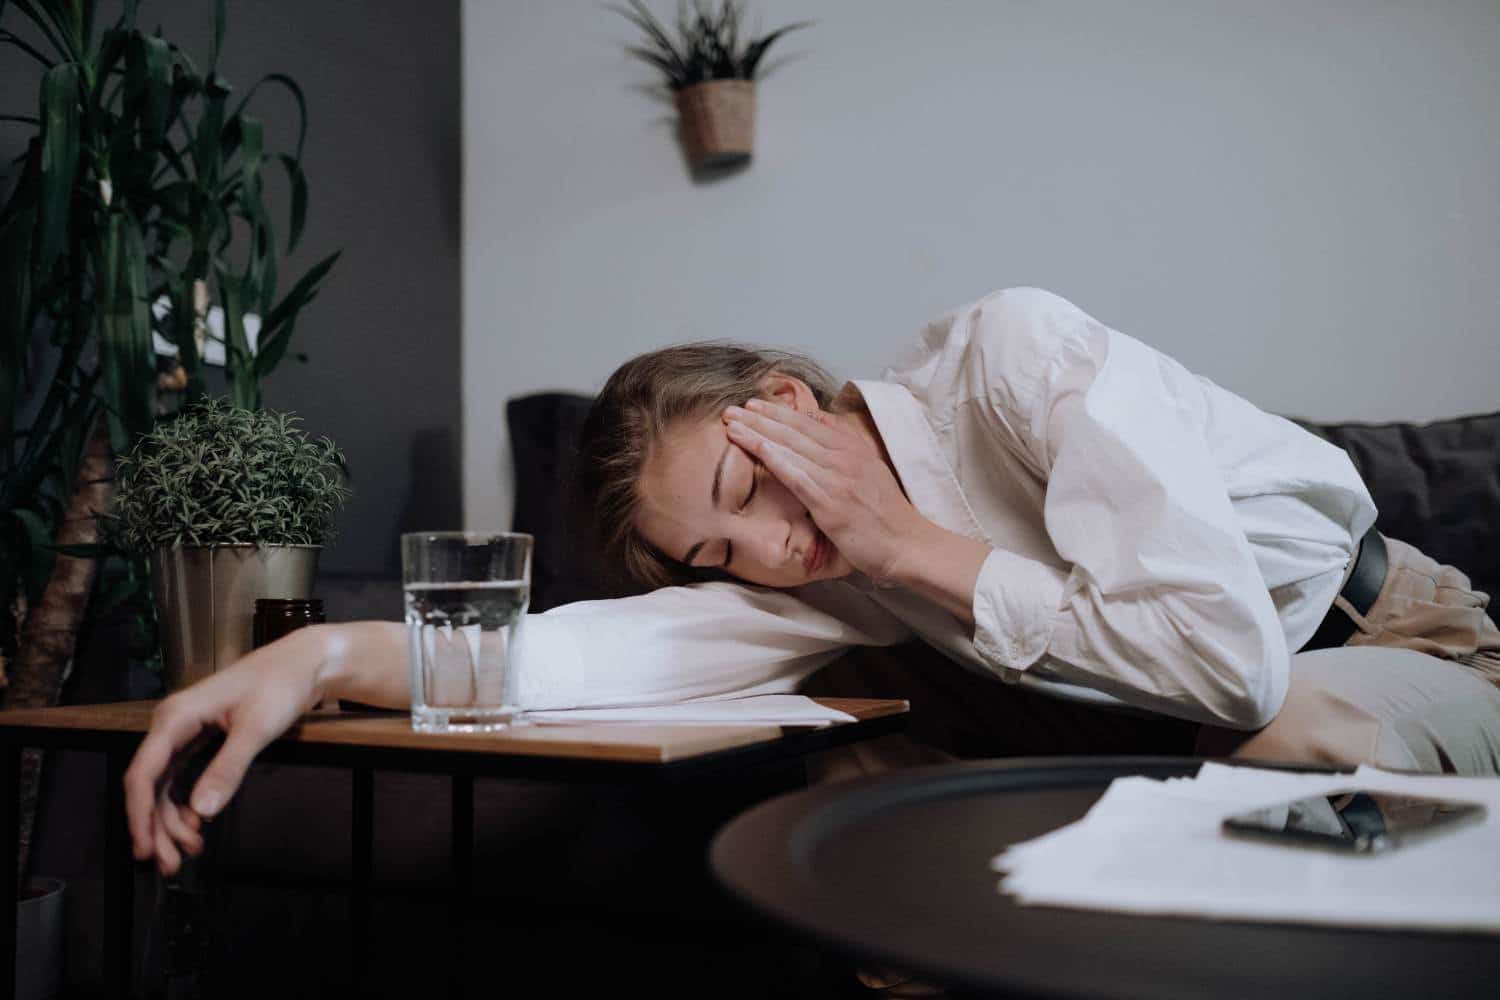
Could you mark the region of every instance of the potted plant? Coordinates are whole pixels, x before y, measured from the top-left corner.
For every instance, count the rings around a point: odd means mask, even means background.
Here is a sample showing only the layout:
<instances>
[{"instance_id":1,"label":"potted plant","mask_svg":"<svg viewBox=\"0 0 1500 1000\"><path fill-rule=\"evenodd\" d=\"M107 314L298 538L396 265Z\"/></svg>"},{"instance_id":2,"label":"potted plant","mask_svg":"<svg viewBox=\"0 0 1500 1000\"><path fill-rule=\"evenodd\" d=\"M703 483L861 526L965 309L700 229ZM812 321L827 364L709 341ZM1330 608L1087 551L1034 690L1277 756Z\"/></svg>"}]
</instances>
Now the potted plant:
<instances>
[{"instance_id":1,"label":"potted plant","mask_svg":"<svg viewBox=\"0 0 1500 1000\"><path fill-rule=\"evenodd\" d=\"M255 601L260 598L306 598L311 595L319 551L332 534L334 515L350 494L344 483L344 458L329 438L310 440L292 414L247 410L211 398L189 407L174 419L160 423L118 462L116 496L120 532L126 546L150 555L152 586L162 633L165 682L168 692L186 686L243 656L250 650Z\"/></svg>"},{"instance_id":2,"label":"potted plant","mask_svg":"<svg viewBox=\"0 0 1500 1000\"><path fill-rule=\"evenodd\" d=\"M750 159L754 149L755 79L768 48L782 35L813 23L806 21L789 24L756 39L740 39L744 10L740 0L722 0L716 14L708 4L697 1L691 9L684 3L679 10L676 41L640 0L630 0L630 8L613 7L645 33L649 45L628 47L631 53L663 71L678 107L683 141L690 161L698 168L716 168L743 164Z\"/></svg>"}]
</instances>

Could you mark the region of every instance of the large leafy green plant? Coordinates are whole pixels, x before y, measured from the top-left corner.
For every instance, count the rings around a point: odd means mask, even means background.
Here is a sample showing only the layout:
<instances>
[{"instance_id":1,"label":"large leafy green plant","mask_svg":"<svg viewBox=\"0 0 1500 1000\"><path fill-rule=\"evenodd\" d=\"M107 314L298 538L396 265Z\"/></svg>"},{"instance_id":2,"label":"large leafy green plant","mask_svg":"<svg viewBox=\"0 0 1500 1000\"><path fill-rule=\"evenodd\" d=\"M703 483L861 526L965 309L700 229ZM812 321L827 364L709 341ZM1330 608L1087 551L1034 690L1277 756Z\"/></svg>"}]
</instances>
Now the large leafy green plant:
<instances>
[{"instance_id":1,"label":"large leafy green plant","mask_svg":"<svg viewBox=\"0 0 1500 1000\"><path fill-rule=\"evenodd\" d=\"M225 32L224 0L214 4L211 50L203 68L170 40L137 27L137 0L126 0L115 22L101 25L97 0L0 0L0 43L39 65L37 114L5 114L4 121L34 129L0 216L0 599L6 611L38 600L51 573L56 540L97 415L106 423L113 453L122 455L158 418L157 364L152 342L154 303L171 303L155 327L177 349L188 402L209 392L200 346L207 297L224 307L225 390L235 405L255 409L261 402L261 382L287 354L300 312L315 297L338 255L324 256L281 294L280 257L295 250L306 222L308 187L301 163L307 122L303 94L293 79L273 72L239 94L217 70ZM297 140L290 151L267 150L263 120L253 112L262 96L280 90L296 106ZM263 195L266 171L284 172L290 192L283 246ZM15 647L14 614L0 615L0 638L7 653ZM253 351L244 325L247 313L261 318L258 344Z\"/></svg>"}]
</instances>

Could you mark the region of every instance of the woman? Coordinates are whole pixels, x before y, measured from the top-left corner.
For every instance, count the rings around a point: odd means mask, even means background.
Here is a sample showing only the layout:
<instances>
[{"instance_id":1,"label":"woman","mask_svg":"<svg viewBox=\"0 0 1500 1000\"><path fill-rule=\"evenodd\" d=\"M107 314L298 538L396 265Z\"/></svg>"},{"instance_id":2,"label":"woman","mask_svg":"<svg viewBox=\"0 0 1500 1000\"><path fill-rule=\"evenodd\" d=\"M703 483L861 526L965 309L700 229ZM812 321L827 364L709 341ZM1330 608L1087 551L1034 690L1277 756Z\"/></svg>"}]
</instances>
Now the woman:
<instances>
[{"instance_id":1,"label":"woman","mask_svg":"<svg viewBox=\"0 0 1500 1000\"><path fill-rule=\"evenodd\" d=\"M1167 722L1190 739L1184 750L1286 760L1482 773L1500 772L1500 635L1463 575L1371 530L1375 507L1345 453L1240 399L1047 291L1008 288L929 324L909 357L878 380L835 384L804 358L711 345L668 349L625 364L602 390L584 433L585 484L606 551L654 591L634 597L569 605L528 619L517 700L526 707L626 704L793 690L851 646L889 646L914 638L942 653L971 684L962 698L1002 713L1011 694L1080 708L1077 717ZM135 853L169 873L201 846L200 823L223 807L260 749L327 696L396 708L409 705L404 626L395 622L305 628L162 703L124 781ZM210 725L228 737L183 806L159 789L173 753ZM911 663L908 678L920 688L930 664Z\"/></svg>"}]
</instances>

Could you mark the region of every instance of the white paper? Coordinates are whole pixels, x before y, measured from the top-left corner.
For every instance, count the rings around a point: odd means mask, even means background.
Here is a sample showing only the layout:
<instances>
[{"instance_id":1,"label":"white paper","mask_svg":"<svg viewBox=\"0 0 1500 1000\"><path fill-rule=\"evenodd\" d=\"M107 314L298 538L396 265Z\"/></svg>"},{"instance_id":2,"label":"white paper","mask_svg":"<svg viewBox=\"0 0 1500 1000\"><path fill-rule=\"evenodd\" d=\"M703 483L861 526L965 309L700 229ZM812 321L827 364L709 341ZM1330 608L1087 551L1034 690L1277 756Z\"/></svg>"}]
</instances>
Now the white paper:
<instances>
[{"instance_id":1,"label":"white paper","mask_svg":"<svg viewBox=\"0 0 1500 1000\"><path fill-rule=\"evenodd\" d=\"M1471 930L1500 933L1500 779L1398 774L1364 766L1353 775L1299 774L1207 762L1195 777L1159 781L1142 777L1118 778L1083 819L1046 835L1010 847L992 860L992 868L1006 873L999 888L1024 903L1132 912L1345 925ZM1291 799L1350 787L1479 802L1489 811L1484 821L1374 855L1347 855L1277 843L1263 843L1223 834L1220 825L1225 816Z\"/></svg>"},{"instance_id":2,"label":"white paper","mask_svg":"<svg viewBox=\"0 0 1500 1000\"><path fill-rule=\"evenodd\" d=\"M805 696L778 694L622 708L597 708L562 710L531 711L524 714L524 720L534 724L551 725L577 723L626 722L659 724L768 725L789 725L822 727L837 723L857 721L853 715L834 709L828 708Z\"/></svg>"}]
</instances>

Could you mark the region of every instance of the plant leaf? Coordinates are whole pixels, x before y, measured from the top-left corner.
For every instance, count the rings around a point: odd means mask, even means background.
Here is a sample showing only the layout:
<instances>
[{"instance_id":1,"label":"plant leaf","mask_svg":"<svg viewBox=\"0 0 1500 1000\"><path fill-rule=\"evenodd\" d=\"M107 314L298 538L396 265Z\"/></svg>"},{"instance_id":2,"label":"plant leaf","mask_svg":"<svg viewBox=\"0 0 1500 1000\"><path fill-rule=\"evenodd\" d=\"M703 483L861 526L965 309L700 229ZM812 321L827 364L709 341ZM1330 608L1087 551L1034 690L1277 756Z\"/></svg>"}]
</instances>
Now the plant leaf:
<instances>
[{"instance_id":1,"label":"plant leaf","mask_svg":"<svg viewBox=\"0 0 1500 1000\"><path fill-rule=\"evenodd\" d=\"M145 270L145 252L139 227L130 214L116 211L109 216L110 238L116 252L116 269L112 297L104 299L99 313L101 365L105 367L106 389L105 404L110 416L111 443L117 455L125 453L136 438L150 431L155 419L155 364Z\"/></svg>"},{"instance_id":2,"label":"plant leaf","mask_svg":"<svg viewBox=\"0 0 1500 1000\"><path fill-rule=\"evenodd\" d=\"M741 76L745 79L754 79L756 70L761 60L771 45L782 36L792 31L810 26L816 22L810 21L803 21L787 25L769 34L748 46L745 54L741 62Z\"/></svg>"},{"instance_id":3,"label":"plant leaf","mask_svg":"<svg viewBox=\"0 0 1500 1000\"><path fill-rule=\"evenodd\" d=\"M210 58L210 74L215 70L221 50L227 21L225 0L215 0L212 43Z\"/></svg>"},{"instance_id":4,"label":"plant leaf","mask_svg":"<svg viewBox=\"0 0 1500 1000\"><path fill-rule=\"evenodd\" d=\"M117 28L108 29L102 36L99 51L95 58L93 91L91 101L94 106L102 106L101 97L107 81L116 70L116 65L125 53L131 32Z\"/></svg>"},{"instance_id":5,"label":"plant leaf","mask_svg":"<svg viewBox=\"0 0 1500 1000\"><path fill-rule=\"evenodd\" d=\"M111 590L90 602L89 613L91 617L102 618L121 605L142 595L147 592L146 582L130 578L117 582ZM101 558L123 554L114 546L94 546L101 551L93 558Z\"/></svg>"},{"instance_id":6,"label":"plant leaf","mask_svg":"<svg viewBox=\"0 0 1500 1000\"><path fill-rule=\"evenodd\" d=\"M686 60L673 43L666 30L639 0L629 0L634 10L612 4L607 7L628 19L647 35L667 58L685 71Z\"/></svg>"},{"instance_id":7,"label":"plant leaf","mask_svg":"<svg viewBox=\"0 0 1500 1000\"><path fill-rule=\"evenodd\" d=\"M55 19L55 15L48 4L39 5L32 0L13 0L16 7L38 30L53 48L61 59L66 62L76 61L77 54L68 48L60 38L61 30Z\"/></svg>"},{"instance_id":8,"label":"plant leaf","mask_svg":"<svg viewBox=\"0 0 1500 1000\"><path fill-rule=\"evenodd\" d=\"M342 251L336 251L310 268L281 301L263 320L256 359L257 377L263 377L273 371L285 353L290 342L300 310L314 299L324 280Z\"/></svg>"},{"instance_id":9,"label":"plant leaf","mask_svg":"<svg viewBox=\"0 0 1500 1000\"><path fill-rule=\"evenodd\" d=\"M20 535L29 550L21 562L30 570L25 575L25 588L29 601L34 603L41 595L50 576L53 557L49 547L53 540L50 525L39 515L30 509L18 508L3 512L14 518L20 529Z\"/></svg>"},{"instance_id":10,"label":"plant leaf","mask_svg":"<svg viewBox=\"0 0 1500 1000\"><path fill-rule=\"evenodd\" d=\"M286 252L289 256L293 252L301 237L306 219L308 192L306 179L298 161L287 154L276 154L287 173L292 190L289 231Z\"/></svg>"},{"instance_id":11,"label":"plant leaf","mask_svg":"<svg viewBox=\"0 0 1500 1000\"><path fill-rule=\"evenodd\" d=\"M135 58L141 134L141 151L150 158L149 169L154 169L154 160L158 150L162 147L167 125L172 93L172 53L166 42L161 38L137 35L132 54Z\"/></svg>"},{"instance_id":12,"label":"plant leaf","mask_svg":"<svg viewBox=\"0 0 1500 1000\"><path fill-rule=\"evenodd\" d=\"M223 139L224 110L228 92L227 84L217 76L211 78L205 87L204 103L193 144L194 169L201 185L209 192L218 186L225 151Z\"/></svg>"},{"instance_id":13,"label":"plant leaf","mask_svg":"<svg viewBox=\"0 0 1500 1000\"><path fill-rule=\"evenodd\" d=\"M254 83L234 110L234 118L240 117L248 103L261 87L266 84L276 84L285 88L294 98L298 108L299 117L297 146L294 158L299 164L302 157L306 134L307 122L306 99L300 87L290 76L279 73L272 73L262 77Z\"/></svg>"},{"instance_id":14,"label":"plant leaf","mask_svg":"<svg viewBox=\"0 0 1500 1000\"><path fill-rule=\"evenodd\" d=\"M231 402L234 406L251 410L258 410L260 403L254 363L243 326L244 300L244 283L241 278L219 269L216 274L225 321L226 347L226 366L231 385Z\"/></svg>"},{"instance_id":15,"label":"plant leaf","mask_svg":"<svg viewBox=\"0 0 1500 1000\"><path fill-rule=\"evenodd\" d=\"M657 67L675 84L682 77L677 65L664 56L654 51L638 46L627 46L627 52Z\"/></svg>"},{"instance_id":16,"label":"plant leaf","mask_svg":"<svg viewBox=\"0 0 1500 1000\"><path fill-rule=\"evenodd\" d=\"M26 42L18 36L7 30L0 30L0 44L10 44L29 54L42 63L45 67L51 68L55 63L43 53Z\"/></svg>"},{"instance_id":17,"label":"plant leaf","mask_svg":"<svg viewBox=\"0 0 1500 1000\"><path fill-rule=\"evenodd\" d=\"M240 179L236 200L242 216L250 226L250 239L241 291L243 305L262 315L269 311L274 300L277 270L276 251L272 227L261 198L260 166L262 162L263 130L259 119L249 115L240 115L239 120L243 138Z\"/></svg>"},{"instance_id":18,"label":"plant leaf","mask_svg":"<svg viewBox=\"0 0 1500 1000\"><path fill-rule=\"evenodd\" d=\"M34 274L45 279L61 252L67 238L74 179L76 175L79 155L79 126L78 105L79 69L76 63L64 63L49 69L43 76L41 99L42 139L40 158L41 193Z\"/></svg>"},{"instance_id":19,"label":"plant leaf","mask_svg":"<svg viewBox=\"0 0 1500 1000\"><path fill-rule=\"evenodd\" d=\"M16 189L0 217L0 438L7 443L2 453L9 459L16 398L30 343L32 314L30 272L28 258L36 217L35 195L37 171L34 145Z\"/></svg>"}]
</instances>

